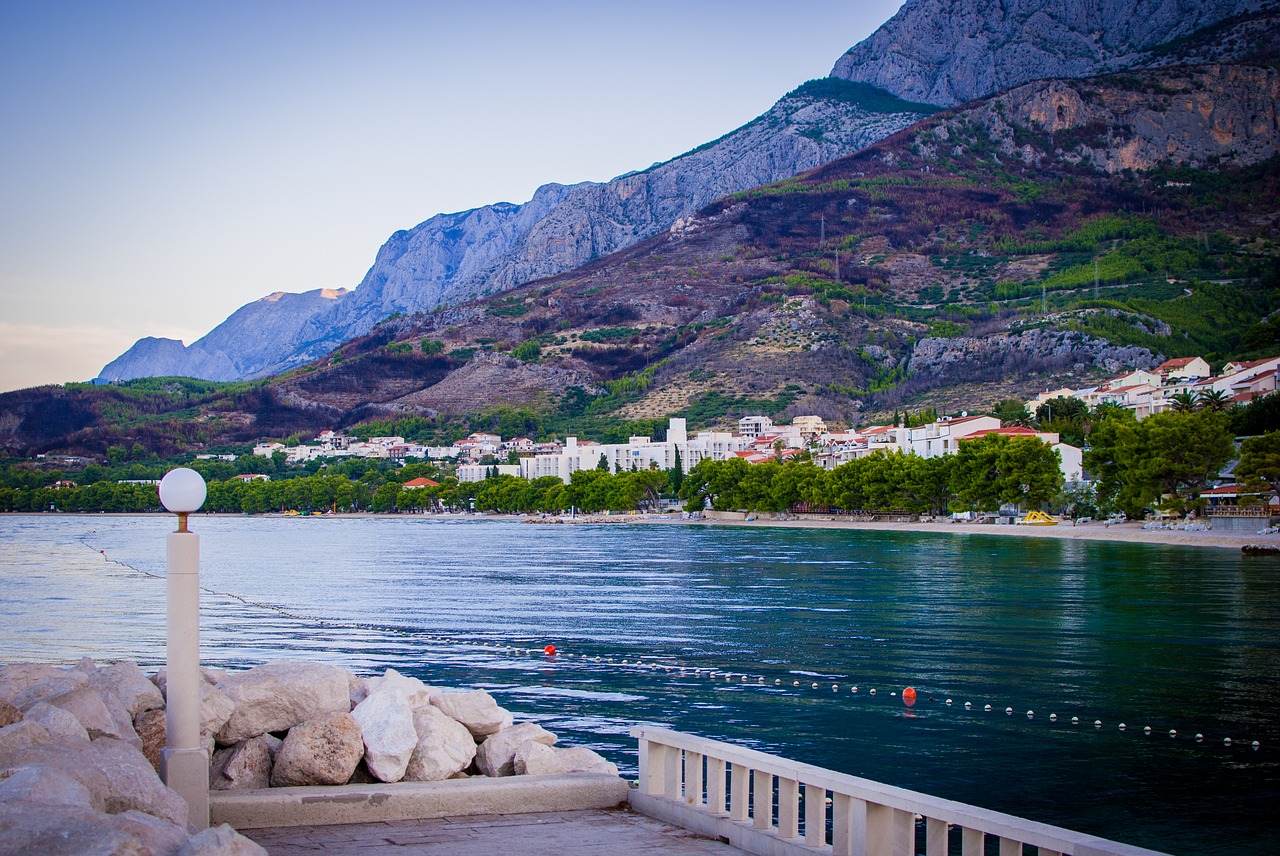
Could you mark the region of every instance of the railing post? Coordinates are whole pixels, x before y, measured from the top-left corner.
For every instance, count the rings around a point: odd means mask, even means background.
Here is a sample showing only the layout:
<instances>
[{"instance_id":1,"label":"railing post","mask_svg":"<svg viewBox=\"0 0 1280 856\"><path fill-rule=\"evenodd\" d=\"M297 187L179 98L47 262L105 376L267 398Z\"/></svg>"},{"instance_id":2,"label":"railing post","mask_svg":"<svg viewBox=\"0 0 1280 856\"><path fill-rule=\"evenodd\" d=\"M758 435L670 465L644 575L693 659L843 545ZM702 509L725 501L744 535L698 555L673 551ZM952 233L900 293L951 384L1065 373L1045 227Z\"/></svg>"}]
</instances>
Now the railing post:
<instances>
[{"instance_id":1,"label":"railing post","mask_svg":"<svg viewBox=\"0 0 1280 856\"><path fill-rule=\"evenodd\" d=\"M707 806L710 813L723 817L726 813L726 764L724 760L712 757L707 757Z\"/></svg>"},{"instance_id":2,"label":"railing post","mask_svg":"<svg viewBox=\"0 0 1280 856\"><path fill-rule=\"evenodd\" d=\"M639 756L639 778L644 793L650 795L662 795L662 781L661 776L666 753L669 747L642 738L639 742L640 751Z\"/></svg>"},{"instance_id":3,"label":"railing post","mask_svg":"<svg viewBox=\"0 0 1280 856\"><path fill-rule=\"evenodd\" d=\"M1000 837L999 852L1000 856L1022 856L1023 849L1021 841L1004 837Z\"/></svg>"},{"instance_id":4,"label":"railing post","mask_svg":"<svg viewBox=\"0 0 1280 856\"><path fill-rule=\"evenodd\" d=\"M962 856L983 856L985 843L985 834L980 830L965 827L962 832Z\"/></svg>"},{"instance_id":5,"label":"railing post","mask_svg":"<svg viewBox=\"0 0 1280 856\"><path fill-rule=\"evenodd\" d=\"M926 856L947 856L949 850L948 843L948 823L934 818L927 818L926 852Z\"/></svg>"},{"instance_id":6,"label":"railing post","mask_svg":"<svg viewBox=\"0 0 1280 856\"><path fill-rule=\"evenodd\" d=\"M795 839L799 837L799 782L794 779L790 779L779 776L778 781L778 836L783 839Z\"/></svg>"},{"instance_id":7,"label":"railing post","mask_svg":"<svg viewBox=\"0 0 1280 856\"><path fill-rule=\"evenodd\" d=\"M757 829L770 829L773 825L773 776L769 771L757 769L753 771L753 788L752 811L753 827Z\"/></svg>"},{"instance_id":8,"label":"railing post","mask_svg":"<svg viewBox=\"0 0 1280 856\"><path fill-rule=\"evenodd\" d=\"M748 797L747 768L741 764L734 762L731 769L730 820L744 823L748 818L748 810L749 802Z\"/></svg>"},{"instance_id":9,"label":"railing post","mask_svg":"<svg viewBox=\"0 0 1280 856\"><path fill-rule=\"evenodd\" d=\"M867 812L868 806L866 801L833 791L833 856L867 856Z\"/></svg>"},{"instance_id":10,"label":"railing post","mask_svg":"<svg viewBox=\"0 0 1280 856\"><path fill-rule=\"evenodd\" d=\"M684 769L684 803L697 808L703 808L703 754L685 751Z\"/></svg>"},{"instance_id":11,"label":"railing post","mask_svg":"<svg viewBox=\"0 0 1280 856\"><path fill-rule=\"evenodd\" d=\"M681 772L682 750L678 748L667 746L664 754L662 776L662 794L665 798L677 801L681 800Z\"/></svg>"},{"instance_id":12,"label":"railing post","mask_svg":"<svg viewBox=\"0 0 1280 856\"><path fill-rule=\"evenodd\" d=\"M806 846L816 848L823 847L827 843L826 826L826 789L812 784L804 784L805 810L805 833L804 838Z\"/></svg>"}]
</instances>

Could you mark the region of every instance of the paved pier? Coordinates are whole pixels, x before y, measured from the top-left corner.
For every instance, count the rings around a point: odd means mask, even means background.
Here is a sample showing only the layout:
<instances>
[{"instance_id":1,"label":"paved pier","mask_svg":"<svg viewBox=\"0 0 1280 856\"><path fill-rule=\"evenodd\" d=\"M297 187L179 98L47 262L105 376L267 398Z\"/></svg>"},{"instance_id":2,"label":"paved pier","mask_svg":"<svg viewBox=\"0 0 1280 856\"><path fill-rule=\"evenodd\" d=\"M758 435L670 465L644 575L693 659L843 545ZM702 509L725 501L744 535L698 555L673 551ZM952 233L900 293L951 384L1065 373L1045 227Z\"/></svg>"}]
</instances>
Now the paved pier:
<instances>
[{"instance_id":1,"label":"paved pier","mask_svg":"<svg viewBox=\"0 0 1280 856\"><path fill-rule=\"evenodd\" d=\"M498 815L467 816L304 827L246 829L241 832L266 848L270 856L314 856L321 853L336 856L415 856L421 854L460 856L492 856L508 852L524 856L586 856L590 854L669 854L673 856L732 856L741 850L623 808Z\"/></svg>"}]
</instances>

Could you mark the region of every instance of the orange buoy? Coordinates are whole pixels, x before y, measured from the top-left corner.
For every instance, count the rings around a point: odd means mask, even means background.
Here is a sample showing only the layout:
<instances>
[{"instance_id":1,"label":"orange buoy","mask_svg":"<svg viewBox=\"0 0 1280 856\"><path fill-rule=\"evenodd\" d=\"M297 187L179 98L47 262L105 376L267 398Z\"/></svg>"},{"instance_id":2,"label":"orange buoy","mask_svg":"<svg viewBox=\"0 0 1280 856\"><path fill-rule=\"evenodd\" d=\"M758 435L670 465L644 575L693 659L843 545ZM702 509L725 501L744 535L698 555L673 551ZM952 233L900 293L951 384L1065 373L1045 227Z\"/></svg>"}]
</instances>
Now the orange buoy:
<instances>
[{"instance_id":1,"label":"orange buoy","mask_svg":"<svg viewBox=\"0 0 1280 856\"><path fill-rule=\"evenodd\" d=\"M907 687L902 692L902 698L905 704L911 707L915 703L917 695L916 690L912 687Z\"/></svg>"},{"instance_id":2,"label":"orange buoy","mask_svg":"<svg viewBox=\"0 0 1280 856\"><path fill-rule=\"evenodd\" d=\"M555 645L549 644L544 647L544 654L549 655L556 655L556 650Z\"/></svg>"}]
</instances>

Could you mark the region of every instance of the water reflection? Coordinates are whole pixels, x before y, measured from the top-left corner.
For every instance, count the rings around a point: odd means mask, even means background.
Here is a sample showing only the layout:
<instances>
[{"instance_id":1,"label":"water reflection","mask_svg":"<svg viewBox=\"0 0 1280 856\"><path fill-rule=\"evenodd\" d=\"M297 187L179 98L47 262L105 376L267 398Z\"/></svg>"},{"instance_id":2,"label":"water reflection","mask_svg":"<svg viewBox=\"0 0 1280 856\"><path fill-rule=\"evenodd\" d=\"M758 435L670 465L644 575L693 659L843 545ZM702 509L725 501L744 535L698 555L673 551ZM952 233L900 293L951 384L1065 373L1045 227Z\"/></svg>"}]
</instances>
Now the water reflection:
<instances>
[{"instance_id":1,"label":"water reflection","mask_svg":"<svg viewBox=\"0 0 1280 856\"><path fill-rule=\"evenodd\" d=\"M202 595L205 662L237 667L289 655L329 660L366 672L395 667L435 684L486 687L509 706L574 742L602 750L625 767L635 763L628 727L640 723L669 725L892 783L1177 852L1266 851L1262 812L1280 796L1275 754L1280 665L1280 605L1273 561L1245 564L1233 553L1063 541L667 526L528 526L494 521L201 519L204 583L215 592ZM163 657L163 536L172 526L163 518L0 518L0 659L67 660L83 652L158 665ZM763 685L634 667L638 661L764 677ZM485 641L539 650L547 643L588 658L520 655L479 644ZM1227 732L1264 741L1263 751L1220 745ZM888 694L910 684L920 692L913 708ZM1113 727L1123 718L1135 726L1123 735ZM308 617L296 619L253 603Z\"/></svg>"}]
</instances>

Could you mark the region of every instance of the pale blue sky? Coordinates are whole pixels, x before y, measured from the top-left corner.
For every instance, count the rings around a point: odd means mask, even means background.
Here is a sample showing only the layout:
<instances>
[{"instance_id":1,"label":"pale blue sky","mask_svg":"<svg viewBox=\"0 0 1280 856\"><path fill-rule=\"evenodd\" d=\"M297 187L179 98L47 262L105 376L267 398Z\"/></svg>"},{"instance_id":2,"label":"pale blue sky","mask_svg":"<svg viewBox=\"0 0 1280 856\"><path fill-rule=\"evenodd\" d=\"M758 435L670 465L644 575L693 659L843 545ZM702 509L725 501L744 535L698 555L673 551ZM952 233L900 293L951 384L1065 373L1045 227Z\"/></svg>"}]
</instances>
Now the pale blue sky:
<instances>
[{"instance_id":1,"label":"pale blue sky","mask_svg":"<svg viewBox=\"0 0 1280 856\"><path fill-rule=\"evenodd\" d=\"M94 378L101 367L145 334L195 341L244 303L274 292L357 286L386 237L435 215L500 201L523 202L543 183L602 180L676 155L745 123L804 80L827 75L838 56L894 14L901 0L833 0L610 3L260 2L0 2L0 390Z\"/></svg>"}]
</instances>

